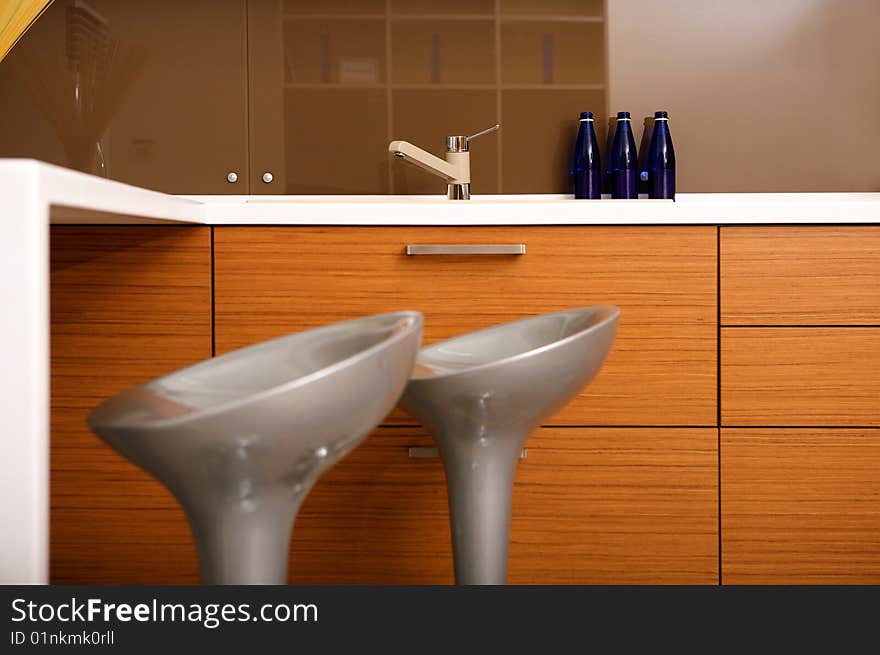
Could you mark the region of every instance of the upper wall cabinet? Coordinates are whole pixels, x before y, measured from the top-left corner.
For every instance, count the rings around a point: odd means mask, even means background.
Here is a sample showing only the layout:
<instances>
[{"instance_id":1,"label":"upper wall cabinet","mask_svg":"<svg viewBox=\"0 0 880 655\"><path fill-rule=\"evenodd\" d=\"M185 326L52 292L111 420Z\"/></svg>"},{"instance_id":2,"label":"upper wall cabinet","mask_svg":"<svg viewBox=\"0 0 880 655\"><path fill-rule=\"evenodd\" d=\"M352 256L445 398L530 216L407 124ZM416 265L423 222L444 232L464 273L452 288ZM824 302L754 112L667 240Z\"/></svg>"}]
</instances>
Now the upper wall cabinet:
<instances>
[{"instance_id":1,"label":"upper wall cabinet","mask_svg":"<svg viewBox=\"0 0 880 655\"><path fill-rule=\"evenodd\" d=\"M155 0L148 2L125 0L56 0L0 65L0 157L35 158L148 188L174 193L244 193L248 192L246 41L246 0ZM227 182L228 173L235 173L236 183Z\"/></svg>"},{"instance_id":2,"label":"upper wall cabinet","mask_svg":"<svg viewBox=\"0 0 880 655\"><path fill-rule=\"evenodd\" d=\"M474 193L566 192L568 160L580 110L606 115L604 2L598 0L411 0L122 0L57 0L0 65L0 157L31 157L133 184L172 193L337 194L444 193L443 180L389 157L387 143L404 138L442 156L446 134L471 134L500 121L504 129L474 145L472 159Z\"/></svg>"},{"instance_id":3,"label":"upper wall cabinet","mask_svg":"<svg viewBox=\"0 0 880 655\"><path fill-rule=\"evenodd\" d=\"M413 194L446 192L444 180L388 156L388 142L403 138L442 157L446 135L471 134L501 121L503 130L474 144L471 156L474 193L566 192L568 188L567 169L579 111L591 110L601 117L607 115L604 1L598 0L350 0L248 0L251 167L251 193L305 194Z\"/></svg>"}]
</instances>

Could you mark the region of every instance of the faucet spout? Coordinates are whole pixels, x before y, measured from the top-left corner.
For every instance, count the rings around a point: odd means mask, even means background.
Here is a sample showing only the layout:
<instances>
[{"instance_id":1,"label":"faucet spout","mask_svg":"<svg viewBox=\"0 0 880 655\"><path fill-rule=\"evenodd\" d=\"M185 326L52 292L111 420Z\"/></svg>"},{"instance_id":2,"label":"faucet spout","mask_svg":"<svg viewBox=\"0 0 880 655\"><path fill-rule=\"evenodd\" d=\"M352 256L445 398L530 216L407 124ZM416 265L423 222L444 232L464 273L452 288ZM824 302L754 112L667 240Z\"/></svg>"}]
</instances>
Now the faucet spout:
<instances>
[{"instance_id":1,"label":"faucet spout","mask_svg":"<svg viewBox=\"0 0 880 655\"><path fill-rule=\"evenodd\" d=\"M392 141L389 145L389 151L395 155L447 181L447 197L451 200L470 200L470 173L469 142L473 139L500 129L500 123L489 128L470 136L457 135L447 136L446 140L447 148L445 160L434 155L405 141Z\"/></svg>"},{"instance_id":2,"label":"faucet spout","mask_svg":"<svg viewBox=\"0 0 880 655\"><path fill-rule=\"evenodd\" d=\"M451 162L440 158L406 141L392 141L389 145L389 151L395 155L425 170L445 179L450 183L461 184L469 182L469 165L466 169L461 161Z\"/></svg>"}]
</instances>

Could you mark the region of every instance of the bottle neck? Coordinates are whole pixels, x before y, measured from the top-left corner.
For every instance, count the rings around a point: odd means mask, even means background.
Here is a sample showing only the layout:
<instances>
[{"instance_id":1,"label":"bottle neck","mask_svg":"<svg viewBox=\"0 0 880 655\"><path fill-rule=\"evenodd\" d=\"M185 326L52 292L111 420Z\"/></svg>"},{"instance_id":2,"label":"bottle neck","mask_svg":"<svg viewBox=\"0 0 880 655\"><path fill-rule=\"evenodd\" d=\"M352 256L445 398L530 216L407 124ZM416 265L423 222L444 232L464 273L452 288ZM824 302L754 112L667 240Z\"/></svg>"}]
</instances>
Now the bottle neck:
<instances>
[{"instance_id":1,"label":"bottle neck","mask_svg":"<svg viewBox=\"0 0 880 655\"><path fill-rule=\"evenodd\" d=\"M653 129L656 131L661 132L668 131L669 128L668 123L668 118L656 118L652 120L654 120Z\"/></svg>"}]
</instances>

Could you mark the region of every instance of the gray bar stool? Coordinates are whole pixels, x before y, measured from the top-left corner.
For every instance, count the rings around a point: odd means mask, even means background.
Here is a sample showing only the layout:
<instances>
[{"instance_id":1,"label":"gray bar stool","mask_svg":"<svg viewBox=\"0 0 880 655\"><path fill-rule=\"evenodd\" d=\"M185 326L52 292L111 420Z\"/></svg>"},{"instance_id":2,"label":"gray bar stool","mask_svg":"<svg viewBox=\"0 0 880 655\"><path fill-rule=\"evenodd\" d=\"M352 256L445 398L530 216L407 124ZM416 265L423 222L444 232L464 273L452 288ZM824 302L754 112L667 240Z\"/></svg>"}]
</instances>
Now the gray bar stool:
<instances>
[{"instance_id":1,"label":"gray bar stool","mask_svg":"<svg viewBox=\"0 0 880 655\"><path fill-rule=\"evenodd\" d=\"M460 584L505 584L506 578L513 478L521 450L532 431L580 392L596 376L613 343L620 310L615 306L598 306L543 315L491 327L422 348L400 405L423 424L438 444L447 479L456 582Z\"/></svg>"},{"instance_id":2,"label":"gray bar stool","mask_svg":"<svg viewBox=\"0 0 880 655\"><path fill-rule=\"evenodd\" d=\"M88 425L111 446L160 480L180 502L188 517L197 547L203 584L286 584L290 536L300 504L320 475L354 447L394 408L410 375L421 340L423 317L418 312L399 312L361 318L290 335L225 354L130 389L100 404L88 418Z\"/></svg>"}]
</instances>

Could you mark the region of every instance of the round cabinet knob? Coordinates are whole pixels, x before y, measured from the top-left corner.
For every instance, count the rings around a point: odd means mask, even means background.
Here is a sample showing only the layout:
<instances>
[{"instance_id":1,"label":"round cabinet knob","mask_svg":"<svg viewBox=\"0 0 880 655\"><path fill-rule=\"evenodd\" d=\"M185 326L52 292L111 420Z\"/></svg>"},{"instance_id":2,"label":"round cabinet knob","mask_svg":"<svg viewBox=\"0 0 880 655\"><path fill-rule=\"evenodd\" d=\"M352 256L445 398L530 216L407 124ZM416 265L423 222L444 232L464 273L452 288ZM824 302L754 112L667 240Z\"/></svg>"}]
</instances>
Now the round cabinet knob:
<instances>
[{"instance_id":1,"label":"round cabinet knob","mask_svg":"<svg viewBox=\"0 0 880 655\"><path fill-rule=\"evenodd\" d=\"M272 182L274 178L273 174L270 172L264 172L261 179L264 183L268 184Z\"/></svg>"},{"instance_id":2,"label":"round cabinet knob","mask_svg":"<svg viewBox=\"0 0 880 655\"><path fill-rule=\"evenodd\" d=\"M238 179L238 176L236 172L232 171L229 171L226 176L227 182L232 183L236 183Z\"/></svg>"}]
</instances>

